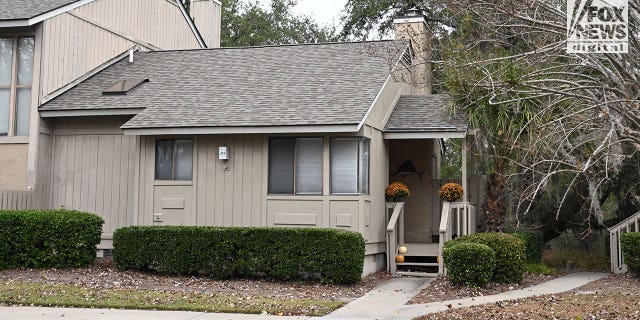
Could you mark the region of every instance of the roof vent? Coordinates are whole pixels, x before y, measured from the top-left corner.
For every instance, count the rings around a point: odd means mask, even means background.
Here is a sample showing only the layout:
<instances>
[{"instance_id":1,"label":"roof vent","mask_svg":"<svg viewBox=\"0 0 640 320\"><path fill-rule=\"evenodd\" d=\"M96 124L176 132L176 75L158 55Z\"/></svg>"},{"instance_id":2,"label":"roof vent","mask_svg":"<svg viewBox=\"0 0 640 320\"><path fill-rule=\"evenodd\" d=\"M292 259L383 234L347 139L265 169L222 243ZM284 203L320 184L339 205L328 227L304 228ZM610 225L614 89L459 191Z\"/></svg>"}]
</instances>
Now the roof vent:
<instances>
[{"instance_id":1,"label":"roof vent","mask_svg":"<svg viewBox=\"0 0 640 320\"><path fill-rule=\"evenodd\" d=\"M126 79L118 81L110 87L102 92L103 95L124 95L135 88L144 83L149 82L149 79L135 78L133 79Z\"/></svg>"}]
</instances>

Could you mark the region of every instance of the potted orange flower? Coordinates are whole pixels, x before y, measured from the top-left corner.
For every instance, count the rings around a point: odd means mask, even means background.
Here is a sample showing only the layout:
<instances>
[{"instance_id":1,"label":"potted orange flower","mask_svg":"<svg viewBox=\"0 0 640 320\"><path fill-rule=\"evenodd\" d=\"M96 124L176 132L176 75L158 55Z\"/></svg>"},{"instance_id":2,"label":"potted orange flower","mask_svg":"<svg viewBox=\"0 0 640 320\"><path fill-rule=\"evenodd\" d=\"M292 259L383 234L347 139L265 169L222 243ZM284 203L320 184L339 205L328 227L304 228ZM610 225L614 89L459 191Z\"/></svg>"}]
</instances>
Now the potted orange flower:
<instances>
[{"instance_id":1,"label":"potted orange flower","mask_svg":"<svg viewBox=\"0 0 640 320\"><path fill-rule=\"evenodd\" d=\"M462 186L456 183L447 183L442 186L438 192L439 195L441 199L447 201L452 202L461 199L463 195L463 190Z\"/></svg>"},{"instance_id":2,"label":"potted orange flower","mask_svg":"<svg viewBox=\"0 0 640 320\"><path fill-rule=\"evenodd\" d=\"M385 190L385 194L387 198L387 201L392 202L403 202L407 197L411 195L408 187L404 184L400 182L392 182Z\"/></svg>"}]
</instances>

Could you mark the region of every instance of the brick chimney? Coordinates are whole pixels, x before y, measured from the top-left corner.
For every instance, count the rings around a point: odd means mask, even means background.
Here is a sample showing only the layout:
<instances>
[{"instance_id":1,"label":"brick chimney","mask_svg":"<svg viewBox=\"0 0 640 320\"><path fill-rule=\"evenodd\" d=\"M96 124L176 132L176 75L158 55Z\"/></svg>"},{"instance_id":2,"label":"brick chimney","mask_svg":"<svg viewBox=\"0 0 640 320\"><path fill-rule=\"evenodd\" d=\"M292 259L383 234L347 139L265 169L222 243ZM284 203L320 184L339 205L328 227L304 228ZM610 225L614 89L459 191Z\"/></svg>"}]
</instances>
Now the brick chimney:
<instances>
[{"instance_id":1,"label":"brick chimney","mask_svg":"<svg viewBox=\"0 0 640 320\"><path fill-rule=\"evenodd\" d=\"M410 39L413 52L412 67L411 67L413 87L412 94L419 95L426 95L431 94L432 77L431 74L431 35L427 27L426 20L421 10L414 7L407 12L405 16L394 19L395 33L396 39Z\"/></svg>"}]
</instances>

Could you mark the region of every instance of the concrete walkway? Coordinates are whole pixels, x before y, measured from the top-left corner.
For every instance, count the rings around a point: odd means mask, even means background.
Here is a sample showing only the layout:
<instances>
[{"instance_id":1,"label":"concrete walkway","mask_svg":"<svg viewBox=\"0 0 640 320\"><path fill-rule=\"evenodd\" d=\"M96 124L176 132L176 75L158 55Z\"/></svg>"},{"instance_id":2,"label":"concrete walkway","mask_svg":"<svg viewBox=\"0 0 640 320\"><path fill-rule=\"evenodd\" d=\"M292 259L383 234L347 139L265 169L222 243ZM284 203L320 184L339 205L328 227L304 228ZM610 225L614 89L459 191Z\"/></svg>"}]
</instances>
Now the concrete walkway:
<instances>
[{"instance_id":1,"label":"concrete walkway","mask_svg":"<svg viewBox=\"0 0 640 320\"><path fill-rule=\"evenodd\" d=\"M429 284L433 280L428 278L398 278L388 281L379 287L330 314L321 318L311 317L283 317L267 315L229 314L192 312L94 309L66 308L27 307L0 307L0 320L49 320L58 319L77 320L117 320L121 319L134 320L271 320L308 320L380 319L399 320L410 319L430 313L444 311L450 308L459 308L548 294L556 294L572 290L608 275L604 273L598 273L580 272L567 275L532 287L486 296L415 305L404 305L423 287Z\"/></svg>"}]
</instances>

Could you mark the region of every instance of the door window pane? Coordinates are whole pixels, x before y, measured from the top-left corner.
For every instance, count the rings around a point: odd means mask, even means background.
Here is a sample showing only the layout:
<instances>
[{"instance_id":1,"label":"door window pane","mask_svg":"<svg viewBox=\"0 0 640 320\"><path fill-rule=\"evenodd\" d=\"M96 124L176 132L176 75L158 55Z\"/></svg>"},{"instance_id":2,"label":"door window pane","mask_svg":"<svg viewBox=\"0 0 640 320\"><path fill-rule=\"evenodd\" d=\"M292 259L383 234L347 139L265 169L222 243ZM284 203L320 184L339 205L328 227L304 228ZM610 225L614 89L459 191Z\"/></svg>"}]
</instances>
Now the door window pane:
<instances>
[{"instance_id":1,"label":"door window pane","mask_svg":"<svg viewBox=\"0 0 640 320\"><path fill-rule=\"evenodd\" d=\"M10 89L0 89L0 136L7 136L9 129L9 111L10 93Z\"/></svg>"},{"instance_id":2,"label":"door window pane","mask_svg":"<svg viewBox=\"0 0 640 320\"><path fill-rule=\"evenodd\" d=\"M158 140L156 143L156 167L155 176L156 180L172 180L173 164L173 158L174 140Z\"/></svg>"},{"instance_id":3,"label":"door window pane","mask_svg":"<svg viewBox=\"0 0 640 320\"><path fill-rule=\"evenodd\" d=\"M193 144L193 140L176 140L175 142L174 171L174 175L173 180L192 180L192 172Z\"/></svg>"},{"instance_id":4,"label":"door window pane","mask_svg":"<svg viewBox=\"0 0 640 320\"><path fill-rule=\"evenodd\" d=\"M337 138L332 140L331 149L331 193L357 193L358 181L358 140L350 138Z\"/></svg>"},{"instance_id":5,"label":"door window pane","mask_svg":"<svg viewBox=\"0 0 640 320\"><path fill-rule=\"evenodd\" d=\"M32 82L32 72L34 49L34 39L31 37L18 38L18 85L30 85Z\"/></svg>"},{"instance_id":6,"label":"door window pane","mask_svg":"<svg viewBox=\"0 0 640 320\"><path fill-rule=\"evenodd\" d=\"M0 86L10 86L11 84L12 67L13 47L13 38L0 38Z\"/></svg>"},{"instance_id":7,"label":"door window pane","mask_svg":"<svg viewBox=\"0 0 640 320\"><path fill-rule=\"evenodd\" d=\"M29 135L30 112L31 92L31 88L17 88L16 105L16 135L21 136Z\"/></svg>"},{"instance_id":8,"label":"door window pane","mask_svg":"<svg viewBox=\"0 0 640 320\"><path fill-rule=\"evenodd\" d=\"M155 180L192 180L193 162L193 140L189 139L171 139L167 140L156 140L156 159Z\"/></svg>"},{"instance_id":9,"label":"door window pane","mask_svg":"<svg viewBox=\"0 0 640 320\"><path fill-rule=\"evenodd\" d=\"M323 144L321 138L301 138L296 140L296 194L322 194L322 162Z\"/></svg>"},{"instance_id":10,"label":"door window pane","mask_svg":"<svg viewBox=\"0 0 640 320\"><path fill-rule=\"evenodd\" d=\"M271 139L270 143L269 158L269 193L278 194L294 194L294 175L295 139Z\"/></svg>"}]
</instances>

